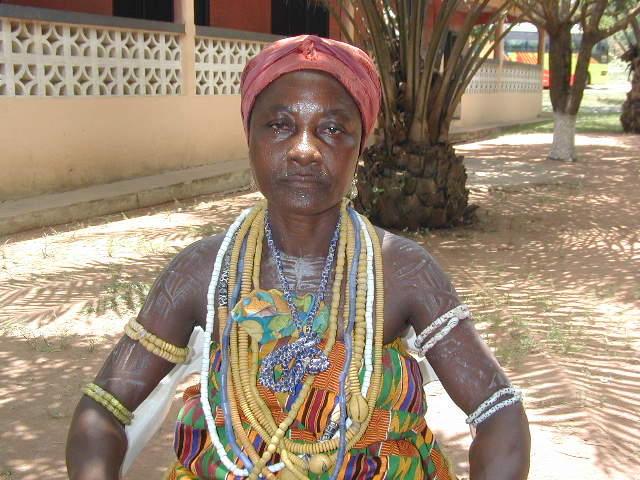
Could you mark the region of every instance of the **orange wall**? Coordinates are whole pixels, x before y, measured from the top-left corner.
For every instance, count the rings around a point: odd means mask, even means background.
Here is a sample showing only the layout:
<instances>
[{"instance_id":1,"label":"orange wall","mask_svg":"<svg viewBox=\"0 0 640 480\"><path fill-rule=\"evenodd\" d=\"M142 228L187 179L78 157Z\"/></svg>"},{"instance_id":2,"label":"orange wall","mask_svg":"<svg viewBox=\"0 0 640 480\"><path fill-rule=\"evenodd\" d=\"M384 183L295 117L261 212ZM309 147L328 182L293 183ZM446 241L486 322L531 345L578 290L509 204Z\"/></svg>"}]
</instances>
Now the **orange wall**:
<instances>
[{"instance_id":1,"label":"orange wall","mask_svg":"<svg viewBox=\"0 0 640 480\"><path fill-rule=\"evenodd\" d=\"M267 0L211 0L210 15L210 25L214 27L228 28L242 30L265 33L271 33L271 1ZM335 19L330 14L330 37L336 39L341 39L342 37L339 26ZM333 0L334 5L337 2Z\"/></svg>"},{"instance_id":2,"label":"orange wall","mask_svg":"<svg viewBox=\"0 0 640 480\"><path fill-rule=\"evenodd\" d=\"M210 25L215 27L228 28L265 33L271 33L271 2L264 0L212 0Z\"/></svg>"},{"instance_id":3,"label":"orange wall","mask_svg":"<svg viewBox=\"0 0 640 480\"><path fill-rule=\"evenodd\" d=\"M112 0L0 0L0 3L43 8L95 14L112 15Z\"/></svg>"}]
</instances>

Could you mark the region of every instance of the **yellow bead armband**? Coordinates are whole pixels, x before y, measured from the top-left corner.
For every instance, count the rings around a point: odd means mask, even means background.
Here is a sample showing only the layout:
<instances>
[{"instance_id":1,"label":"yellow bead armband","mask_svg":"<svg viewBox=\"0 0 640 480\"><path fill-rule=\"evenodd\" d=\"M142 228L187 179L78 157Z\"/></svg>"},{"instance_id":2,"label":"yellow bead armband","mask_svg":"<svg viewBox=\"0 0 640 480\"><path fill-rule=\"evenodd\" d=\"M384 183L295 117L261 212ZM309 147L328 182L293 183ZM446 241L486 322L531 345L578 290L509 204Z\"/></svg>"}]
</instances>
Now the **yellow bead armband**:
<instances>
[{"instance_id":1,"label":"yellow bead armband","mask_svg":"<svg viewBox=\"0 0 640 480\"><path fill-rule=\"evenodd\" d=\"M129 410L116 398L113 395L94 383L89 383L82 388L82 393L88 396L101 405L114 415L118 421L125 425L131 424L133 417L133 413Z\"/></svg>"},{"instance_id":2,"label":"yellow bead armband","mask_svg":"<svg viewBox=\"0 0 640 480\"><path fill-rule=\"evenodd\" d=\"M186 361L189 351L189 347L178 347L164 340L149 332L138 322L133 317L124 327L125 334L134 341L138 341L142 346L150 352L172 363L182 363Z\"/></svg>"}]
</instances>

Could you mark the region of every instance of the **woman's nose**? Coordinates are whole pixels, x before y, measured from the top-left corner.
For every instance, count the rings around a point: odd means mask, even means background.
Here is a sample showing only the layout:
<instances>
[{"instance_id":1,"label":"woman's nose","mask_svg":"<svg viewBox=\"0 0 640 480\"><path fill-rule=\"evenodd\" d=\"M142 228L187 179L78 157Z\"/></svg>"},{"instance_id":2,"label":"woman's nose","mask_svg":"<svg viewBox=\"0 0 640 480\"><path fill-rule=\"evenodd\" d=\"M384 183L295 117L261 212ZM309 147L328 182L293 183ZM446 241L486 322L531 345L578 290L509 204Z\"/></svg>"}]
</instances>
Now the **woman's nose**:
<instances>
[{"instance_id":1,"label":"woman's nose","mask_svg":"<svg viewBox=\"0 0 640 480\"><path fill-rule=\"evenodd\" d=\"M305 165L317 162L322 158L319 150L316 145L314 136L306 130L302 130L293 138L293 144L289 152L290 159L302 165Z\"/></svg>"}]
</instances>

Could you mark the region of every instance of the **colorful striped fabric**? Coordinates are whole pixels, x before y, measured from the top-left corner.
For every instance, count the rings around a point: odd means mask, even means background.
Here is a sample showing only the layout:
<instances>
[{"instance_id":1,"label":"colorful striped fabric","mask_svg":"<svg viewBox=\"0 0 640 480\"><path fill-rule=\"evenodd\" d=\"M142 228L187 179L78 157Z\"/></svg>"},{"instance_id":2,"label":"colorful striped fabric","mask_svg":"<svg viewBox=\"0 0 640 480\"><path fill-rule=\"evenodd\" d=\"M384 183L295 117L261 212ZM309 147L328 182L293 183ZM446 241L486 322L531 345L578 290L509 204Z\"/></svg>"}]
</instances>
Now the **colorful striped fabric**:
<instances>
[{"instance_id":1,"label":"colorful striped fabric","mask_svg":"<svg viewBox=\"0 0 640 480\"><path fill-rule=\"evenodd\" d=\"M401 340L386 345L383 352L383 384L370 424L364 435L347 455L338 478L355 480L410 479L450 480L455 478L432 433L425 422L426 404L422 384L422 378L417 362L405 351ZM225 468L211 444L200 402L199 386L192 386L185 393L185 402L177 421L174 444L178 460L166 477L171 480L206 479L221 479L230 480L235 477ZM337 342L329 355L330 367L316 377L307 399L289 430L291 439L308 442L317 442L322 435L336 402L339 389L339 375L344 363L345 351L343 342ZM209 394L211 405L216 405L214 415L220 438L231 453L231 448L227 445L221 403L219 376L221 353L219 346L214 341L211 348ZM295 398L296 393L276 393L258 384L259 391L273 414L276 424L283 420ZM240 416L259 454L267 445L255 431L250 430L245 418ZM285 337L262 344L260 351L260 358L289 340ZM318 475L309 473L310 480L328 480L329 473ZM279 461L277 453L272 461Z\"/></svg>"}]
</instances>

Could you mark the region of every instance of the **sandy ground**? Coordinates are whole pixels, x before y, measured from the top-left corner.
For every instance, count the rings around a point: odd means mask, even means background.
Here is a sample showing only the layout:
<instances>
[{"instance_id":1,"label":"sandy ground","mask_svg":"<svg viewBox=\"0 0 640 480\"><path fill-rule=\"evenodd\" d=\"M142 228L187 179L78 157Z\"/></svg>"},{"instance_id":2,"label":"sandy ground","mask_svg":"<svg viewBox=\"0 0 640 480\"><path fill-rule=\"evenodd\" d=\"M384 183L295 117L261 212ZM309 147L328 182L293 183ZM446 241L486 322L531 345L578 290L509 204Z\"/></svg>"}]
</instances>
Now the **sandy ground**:
<instances>
[{"instance_id":1,"label":"sandy ground","mask_svg":"<svg viewBox=\"0 0 640 480\"><path fill-rule=\"evenodd\" d=\"M456 147L468 160L472 202L480 205L478 224L472 227L410 235L435 254L474 313L477 327L507 369L513 381L524 390L533 439L531 479L640 479L640 301L639 206L640 137L578 135L579 164L560 164L543 160L551 135L512 135ZM257 194L200 197L191 201L22 234L0 240L0 445L0 477L25 480L65 478L64 447L67 428L82 385L92 379L128 319L140 305L148 285L175 251L202 237L222 230L240 210L253 202ZM428 384L429 420L462 478L467 476L466 450L471 439L462 414L450 401L438 383ZM171 460L172 427L179 400L155 439L125 478L159 478Z\"/></svg>"}]
</instances>

